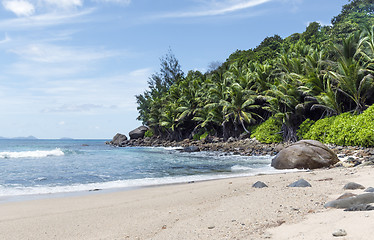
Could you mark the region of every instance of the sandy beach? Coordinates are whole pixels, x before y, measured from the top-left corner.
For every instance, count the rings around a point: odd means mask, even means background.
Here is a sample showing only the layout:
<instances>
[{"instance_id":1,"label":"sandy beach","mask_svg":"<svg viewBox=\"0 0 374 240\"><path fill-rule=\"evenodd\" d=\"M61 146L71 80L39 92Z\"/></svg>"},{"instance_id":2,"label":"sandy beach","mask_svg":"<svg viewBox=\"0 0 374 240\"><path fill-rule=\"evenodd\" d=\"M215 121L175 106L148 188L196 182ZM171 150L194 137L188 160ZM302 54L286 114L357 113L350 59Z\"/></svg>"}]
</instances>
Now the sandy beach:
<instances>
[{"instance_id":1,"label":"sandy beach","mask_svg":"<svg viewBox=\"0 0 374 240\"><path fill-rule=\"evenodd\" d=\"M374 211L356 212L345 212L341 209L326 209L322 206L328 201L333 200L347 191L342 188L348 182L357 182L367 187L374 186L373 177L374 167L339 168L271 175L266 175L163 186L111 193L98 193L80 196L5 203L0 204L0 229L1 239L170 239L325 239L369 239L374 229ZM306 180L313 186L305 188L291 188L286 186L301 178ZM347 236L339 238L331 236L338 229L346 229ZM257 181L264 181L270 187L259 189L251 187ZM353 190L349 192L360 193L364 190Z\"/></svg>"}]
</instances>

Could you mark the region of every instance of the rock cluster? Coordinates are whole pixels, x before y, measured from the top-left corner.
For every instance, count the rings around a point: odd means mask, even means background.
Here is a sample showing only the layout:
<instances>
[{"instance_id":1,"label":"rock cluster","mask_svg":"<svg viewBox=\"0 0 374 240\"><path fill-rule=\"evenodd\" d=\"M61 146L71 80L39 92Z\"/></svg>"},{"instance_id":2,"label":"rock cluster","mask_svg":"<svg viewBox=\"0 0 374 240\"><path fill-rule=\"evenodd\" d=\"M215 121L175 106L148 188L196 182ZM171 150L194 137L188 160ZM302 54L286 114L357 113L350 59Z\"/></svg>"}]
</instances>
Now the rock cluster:
<instances>
[{"instance_id":1,"label":"rock cluster","mask_svg":"<svg viewBox=\"0 0 374 240\"><path fill-rule=\"evenodd\" d=\"M374 206L373 206L369 204L374 203L374 193L372 192L367 192L369 193L365 193L358 195L350 193L346 193L341 196L337 199L329 202L324 205L327 208L344 208L346 212L347 211L367 211L374 210ZM361 184L350 182L343 187L343 189L348 190L366 189ZM367 188L370 189L372 188Z\"/></svg>"},{"instance_id":2,"label":"rock cluster","mask_svg":"<svg viewBox=\"0 0 374 240\"><path fill-rule=\"evenodd\" d=\"M233 154L237 154L249 156L255 156L264 155L273 156L279 153L283 150L296 144L279 143L267 144L261 143L255 139L245 138L246 139L241 138L237 139L231 138L230 141L225 141L221 138L208 136L206 139L198 140L185 139L181 141L169 141L156 136L152 137L144 137L144 133L149 128L145 127L140 127L130 132L138 131L139 135L131 135L130 140L123 134L117 134L108 144L121 147L150 146L155 147L179 147L183 151L187 152L204 151L216 151ZM352 147L344 147L332 145L326 145L326 148L331 150L333 153L331 158L332 162L339 161L333 166L338 167L351 167L367 165L374 165L374 148ZM307 160L305 166L296 166L296 168L314 168L314 166L321 166L318 157L315 163L311 167ZM305 142L316 142L311 140L302 140L301 143L305 145ZM334 155L336 153L338 157L345 160L340 162ZM328 160L326 166L330 166L330 162ZM330 155L330 151L326 150Z\"/></svg>"},{"instance_id":3,"label":"rock cluster","mask_svg":"<svg viewBox=\"0 0 374 240\"><path fill-rule=\"evenodd\" d=\"M277 153L278 149L283 148L283 144L263 144L259 142L255 139L241 139L229 142L217 137L210 137L206 139L202 140L193 140L187 139L180 141L172 141L164 140L159 137L144 137L146 138L132 139L123 142L122 147L146 146L159 147L180 147L184 151L188 152L203 151L217 151L235 154L246 155L250 156L255 155L269 155L273 156Z\"/></svg>"}]
</instances>

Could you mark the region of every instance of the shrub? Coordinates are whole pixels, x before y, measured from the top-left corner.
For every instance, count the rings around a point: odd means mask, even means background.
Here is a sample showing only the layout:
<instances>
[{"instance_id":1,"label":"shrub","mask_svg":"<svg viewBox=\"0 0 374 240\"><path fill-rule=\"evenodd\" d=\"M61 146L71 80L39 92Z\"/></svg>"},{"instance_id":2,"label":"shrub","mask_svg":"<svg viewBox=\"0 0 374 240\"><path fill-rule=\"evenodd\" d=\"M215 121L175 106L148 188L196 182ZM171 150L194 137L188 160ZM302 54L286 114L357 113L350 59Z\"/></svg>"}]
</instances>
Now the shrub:
<instances>
[{"instance_id":1,"label":"shrub","mask_svg":"<svg viewBox=\"0 0 374 240\"><path fill-rule=\"evenodd\" d=\"M304 139L304 135L309 131L311 126L316 122L312 120L308 118L309 119L307 119L300 125L298 130L297 131L297 135L299 139Z\"/></svg>"},{"instance_id":2,"label":"shrub","mask_svg":"<svg viewBox=\"0 0 374 240\"><path fill-rule=\"evenodd\" d=\"M374 146L374 105L373 105L359 115L354 115L350 113L344 113L340 115L319 120L315 122L303 136L304 139L312 139L320 141L326 143L330 143L345 146L363 146L365 147Z\"/></svg>"},{"instance_id":3,"label":"shrub","mask_svg":"<svg viewBox=\"0 0 374 240\"><path fill-rule=\"evenodd\" d=\"M153 131L149 129L149 130L146 131L144 135L144 137L150 137L154 136L154 132Z\"/></svg>"},{"instance_id":4,"label":"shrub","mask_svg":"<svg viewBox=\"0 0 374 240\"><path fill-rule=\"evenodd\" d=\"M280 142L282 141L281 128L282 124L280 120L274 118L270 118L261 124L253 128L252 131L251 138L255 138L262 143L271 143Z\"/></svg>"},{"instance_id":5,"label":"shrub","mask_svg":"<svg viewBox=\"0 0 374 240\"><path fill-rule=\"evenodd\" d=\"M199 139L202 140L204 140L209 134L210 133L206 132L205 133L201 135Z\"/></svg>"}]
</instances>

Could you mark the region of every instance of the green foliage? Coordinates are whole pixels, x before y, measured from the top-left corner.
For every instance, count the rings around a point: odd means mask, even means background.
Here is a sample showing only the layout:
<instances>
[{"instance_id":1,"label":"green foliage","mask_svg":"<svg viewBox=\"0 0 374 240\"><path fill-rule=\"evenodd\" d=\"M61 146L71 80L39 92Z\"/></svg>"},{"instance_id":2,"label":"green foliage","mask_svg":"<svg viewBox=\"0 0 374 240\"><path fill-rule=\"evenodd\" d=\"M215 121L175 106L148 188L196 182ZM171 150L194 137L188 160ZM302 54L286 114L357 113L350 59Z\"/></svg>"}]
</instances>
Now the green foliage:
<instances>
[{"instance_id":1,"label":"green foliage","mask_svg":"<svg viewBox=\"0 0 374 240\"><path fill-rule=\"evenodd\" d=\"M148 85L149 89L142 94L136 96L139 114L138 119L151 128L153 134L169 140L181 140L192 136L196 141L205 138L209 134L227 139L231 137L237 137L244 132L252 132L254 137L263 142L295 141L299 138L311 138L341 145L372 145L372 131L368 114L352 115L361 113L374 103L374 6L371 0L350 0L339 15L332 20L333 26L322 26L316 22L310 23L303 33L295 33L284 39L277 35L267 37L255 48L247 50L238 50L229 56L225 63L213 67L205 74L198 71L190 71L185 76L178 61L171 52L161 58L161 70L149 78ZM257 122L265 119L269 119L259 126L251 127ZM308 119L323 119L313 123L313 120L302 121Z\"/></svg>"},{"instance_id":2,"label":"green foliage","mask_svg":"<svg viewBox=\"0 0 374 240\"><path fill-rule=\"evenodd\" d=\"M270 118L264 122L256 127L254 129L251 135L251 138L255 138L262 143L277 143L282 141L282 135L280 134L282 125L281 121L275 118Z\"/></svg>"},{"instance_id":3,"label":"green foliage","mask_svg":"<svg viewBox=\"0 0 374 240\"><path fill-rule=\"evenodd\" d=\"M310 128L308 132L304 134L304 139L312 139L327 143L335 144L345 146L347 145L352 146L360 146L369 147L374 146L374 105L373 105L359 115L354 115L350 113L344 113L340 115L332 117L319 120L314 123Z\"/></svg>"},{"instance_id":4,"label":"green foliage","mask_svg":"<svg viewBox=\"0 0 374 240\"><path fill-rule=\"evenodd\" d=\"M151 130L147 130L144 135L144 137L153 137L154 136L154 132Z\"/></svg>"},{"instance_id":5,"label":"green foliage","mask_svg":"<svg viewBox=\"0 0 374 240\"><path fill-rule=\"evenodd\" d=\"M201 135L199 139L202 140L204 140L209 134L210 133L206 132L205 133Z\"/></svg>"},{"instance_id":6,"label":"green foliage","mask_svg":"<svg viewBox=\"0 0 374 240\"><path fill-rule=\"evenodd\" d=\"M297 131L297 135L299 139L304 139L305 134L310 131L311 126L316 122L312 120L308 118L309 119L307 119L301 124L300 125L298 130Z\"/></svg>"}]
</instances>

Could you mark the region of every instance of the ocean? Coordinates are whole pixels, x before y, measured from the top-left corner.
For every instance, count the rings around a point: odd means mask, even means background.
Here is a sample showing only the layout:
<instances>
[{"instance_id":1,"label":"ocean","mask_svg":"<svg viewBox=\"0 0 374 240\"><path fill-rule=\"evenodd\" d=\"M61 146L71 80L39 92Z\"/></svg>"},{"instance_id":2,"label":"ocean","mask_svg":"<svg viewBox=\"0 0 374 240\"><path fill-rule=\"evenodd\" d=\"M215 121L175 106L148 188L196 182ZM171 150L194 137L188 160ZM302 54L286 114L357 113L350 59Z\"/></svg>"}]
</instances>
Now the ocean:
<instances>
[{"instance_id":1,"label":"ocean","mask_svg":"<svg viewBox=\"0 0 374 240\"><path fill-rule=\"evenodd\" d=\"M104 144L106 140L14 140L0 139L0 202L16 198L28 196L50 196L51 194L78 193L102 190L119 189L128 189L158 185L199 181L262 174L267 174L280 172L270 167L271 156L242 156L226 154L218 152L204 152L190 153L180 152L176 148L144 147L133 147L119 148Z\"/></svg>"}]
</instances>

